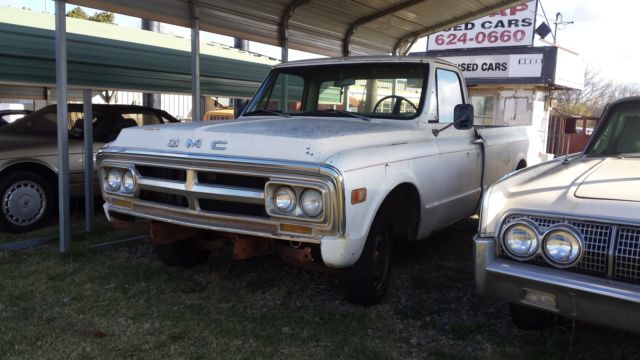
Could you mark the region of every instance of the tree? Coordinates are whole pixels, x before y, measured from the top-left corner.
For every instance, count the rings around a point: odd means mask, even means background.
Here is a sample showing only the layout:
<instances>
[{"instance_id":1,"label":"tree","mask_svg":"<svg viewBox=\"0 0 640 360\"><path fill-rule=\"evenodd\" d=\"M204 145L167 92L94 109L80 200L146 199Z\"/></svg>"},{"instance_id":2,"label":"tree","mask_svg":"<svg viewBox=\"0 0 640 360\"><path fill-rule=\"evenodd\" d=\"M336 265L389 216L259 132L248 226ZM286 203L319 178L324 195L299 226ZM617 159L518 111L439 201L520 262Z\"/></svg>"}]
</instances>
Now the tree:
<instances>
[{"instance_id":1,"label":"tree","mask_svg":"<svg viewBox=\"0 0 640 360\"><path fill-rule=\"evenodd\" d=\"M115 24L115 18L114 13L110 12L105 11L96 13L88 18L88 20L104 23L113 24Z\"/></svg>"},{"instance_id":2,"label":"tree","mask_svg":"<svg viewBox=\"0 0 640 360\"><path fill-rule=\"evenodd\" d=\"M600 116L606 105L610 102L620 98L635 95L640 95L640 84L629 84L617 83L611 79L603 78L598 70L587 67L584 77L584 88L581 90L567 90L555 91L554 96L555 102L554 107L566 112L578 115L591 116Z\"/></svg>"},{"instance_id":3,"label":"tree","mask_svg":"<svg viewBox=\"0 0 640 360\"><path fill-rule=\"evenodd\" d=\"M87 20L89 17L84 10L83 10L78 6L73 9L67 12L66 15L68 17L82 19Z\"/></svg>"},{"instance_id":4,"label":"tree","mask_svg":"<svg viewBox=\"0 0 640 360\"><path fill-rule=\"evenodd\" d=\"M67 12L66 16L69 17L87 20L111 24L115 24L115 17L114 13L105 11L101 12L94 13L94 14L90 16L79 6Z\"/></svg>"}]
</instances>

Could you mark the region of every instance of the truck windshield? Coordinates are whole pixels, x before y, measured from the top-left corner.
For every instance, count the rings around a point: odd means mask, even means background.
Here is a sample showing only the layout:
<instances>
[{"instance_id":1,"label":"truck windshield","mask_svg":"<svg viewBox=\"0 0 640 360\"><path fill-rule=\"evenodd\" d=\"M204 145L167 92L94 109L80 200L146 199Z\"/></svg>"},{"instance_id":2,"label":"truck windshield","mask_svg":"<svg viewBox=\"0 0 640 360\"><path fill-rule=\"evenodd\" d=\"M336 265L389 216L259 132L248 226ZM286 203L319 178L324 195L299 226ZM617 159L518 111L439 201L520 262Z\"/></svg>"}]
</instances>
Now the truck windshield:
<instances>
[{"instance_id":1,"label":"truck windshield","mask_svg":"<svg viewBox=\"0 0 640 360\"><path fill-rule=\"evenodd\" d=\"M593 134L594 138L585 152L586 156L593 157L607 157L611 156L622 157L636 157L640 156L640 101L630 101L621 103L616 105L605 113L602 126Z\"/></svg>"},{"instance_id":2,"label":"truck windshield","mask_svg":"<svg viewBox=\"0 0 640 360\"><path fill-rule=\"evenodd\" d=\"M245 116L263 115L356 117L367 120L371 118L411 119L419 115L423 102L423 90L426 84L427 65L420 63L398 64L380 63L345 64L314 66L305 66L275 69L270 75L263 86L244 113Z\"/></svg>"}]
</instances>

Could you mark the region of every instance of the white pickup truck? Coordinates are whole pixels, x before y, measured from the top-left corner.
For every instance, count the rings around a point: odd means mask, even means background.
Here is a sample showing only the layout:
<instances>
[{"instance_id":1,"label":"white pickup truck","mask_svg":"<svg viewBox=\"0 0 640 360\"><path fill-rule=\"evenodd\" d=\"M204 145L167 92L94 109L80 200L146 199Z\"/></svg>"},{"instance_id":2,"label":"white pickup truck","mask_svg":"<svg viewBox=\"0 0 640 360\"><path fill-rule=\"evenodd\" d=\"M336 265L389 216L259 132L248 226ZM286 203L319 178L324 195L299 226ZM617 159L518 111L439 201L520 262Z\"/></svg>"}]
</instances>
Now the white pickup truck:
<instances>
[{"instance_id":1,"label":"white pickup truck","mask_svg":"<svg viewBox=\"0 0 640 360\"><path fill-rule=\"evenodd\" d=\"M428 57L390 57L386 56L319 60L286 63L275 67L238 120L155 126L125 129L115 141L102 148L97 157L105 211L113 225L124 226L138 218L147 220L158 255L167 265L192 266L207 259L212 249L229 245L238 260L276 251L286 260L305 266L340 269L346 297L353 302L372 305L381 301L389 283L391 249L405 242L425 239L434 231L475 213L484 186L512 171L526 166L528 140L522 128L473 127L473 111L460 70L452 64Z\"/></svg>"}]
</instances>

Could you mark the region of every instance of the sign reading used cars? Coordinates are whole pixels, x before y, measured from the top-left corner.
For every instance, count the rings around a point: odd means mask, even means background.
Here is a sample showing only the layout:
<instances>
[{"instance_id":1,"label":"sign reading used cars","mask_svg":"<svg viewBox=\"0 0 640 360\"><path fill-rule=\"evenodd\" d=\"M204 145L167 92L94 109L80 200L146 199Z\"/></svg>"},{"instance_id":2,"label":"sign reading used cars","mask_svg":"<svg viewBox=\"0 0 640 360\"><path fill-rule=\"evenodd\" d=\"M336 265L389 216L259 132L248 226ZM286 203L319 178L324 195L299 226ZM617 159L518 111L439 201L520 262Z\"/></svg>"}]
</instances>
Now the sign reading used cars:
<instances>
[{"instance_id":1,"label":"sign reading used cars","mask_svg":"<svg viewBox=\"0 0 640 360\"><path fill-rule=\"evenodd\" d=\"M542 77L543 54L509 54L505 55L486 55L441 57L457 65L463 72L466 78L517 78L538 77Z\"/></svg>"},{"instance_id":2,"label":"sign reading used cars","mask_svg":"<svg viewBox=\"0 0 640 360\"><path fill-rule=\"evenodd\" d=\"M474 21L461 24L429 36L427 51L492 47L533 46L535 21L537 6L537 1L531 1L526 3L512 7Z\"/></svg>"}]
</instances>

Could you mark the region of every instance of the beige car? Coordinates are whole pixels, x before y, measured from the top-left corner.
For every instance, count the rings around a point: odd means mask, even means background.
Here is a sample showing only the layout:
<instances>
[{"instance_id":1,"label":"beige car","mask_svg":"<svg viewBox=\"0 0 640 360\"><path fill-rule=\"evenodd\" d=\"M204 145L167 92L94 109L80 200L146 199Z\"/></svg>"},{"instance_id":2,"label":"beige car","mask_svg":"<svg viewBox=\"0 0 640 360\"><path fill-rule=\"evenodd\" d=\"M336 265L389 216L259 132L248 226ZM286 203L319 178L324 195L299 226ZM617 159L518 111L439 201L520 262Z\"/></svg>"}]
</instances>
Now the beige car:
<instances>
[{"instance_id":1,"label":"beige car","mask_svg":"<svg viewBox=\"0 0 640 360\"><path fill-rule=\"evenodd\" d=\"M57 207L57 171L58 165L56 105L51 105L0 128L0 197L1 203L0 230L10 232L25 232L39 227L48 220ZM153 125L180 122L164 111L145 107L129 105L93 105L94 152L106 143L114 140L123 128L142 125ZM82 196L83 192L83 104L71 104L68 111L70 184L72 196Z\"/></svg>"},{"instance_id":2,"label":"beige car","mask_svg":"<svg viewBox=\"0 0 640 360\"><path fill-rule=\"evenodd\" d=\"M516 325L524 329L535 329L543 327L551 315L555 314L574 319L640 332L640 96L621 100L608 106L600 122L584 152L525 169L499 181L486 191L482 206L479 233L475 239L476 269L476 282L479 292L511 303L511 313Z\"/></svg>"}]
</instances>

